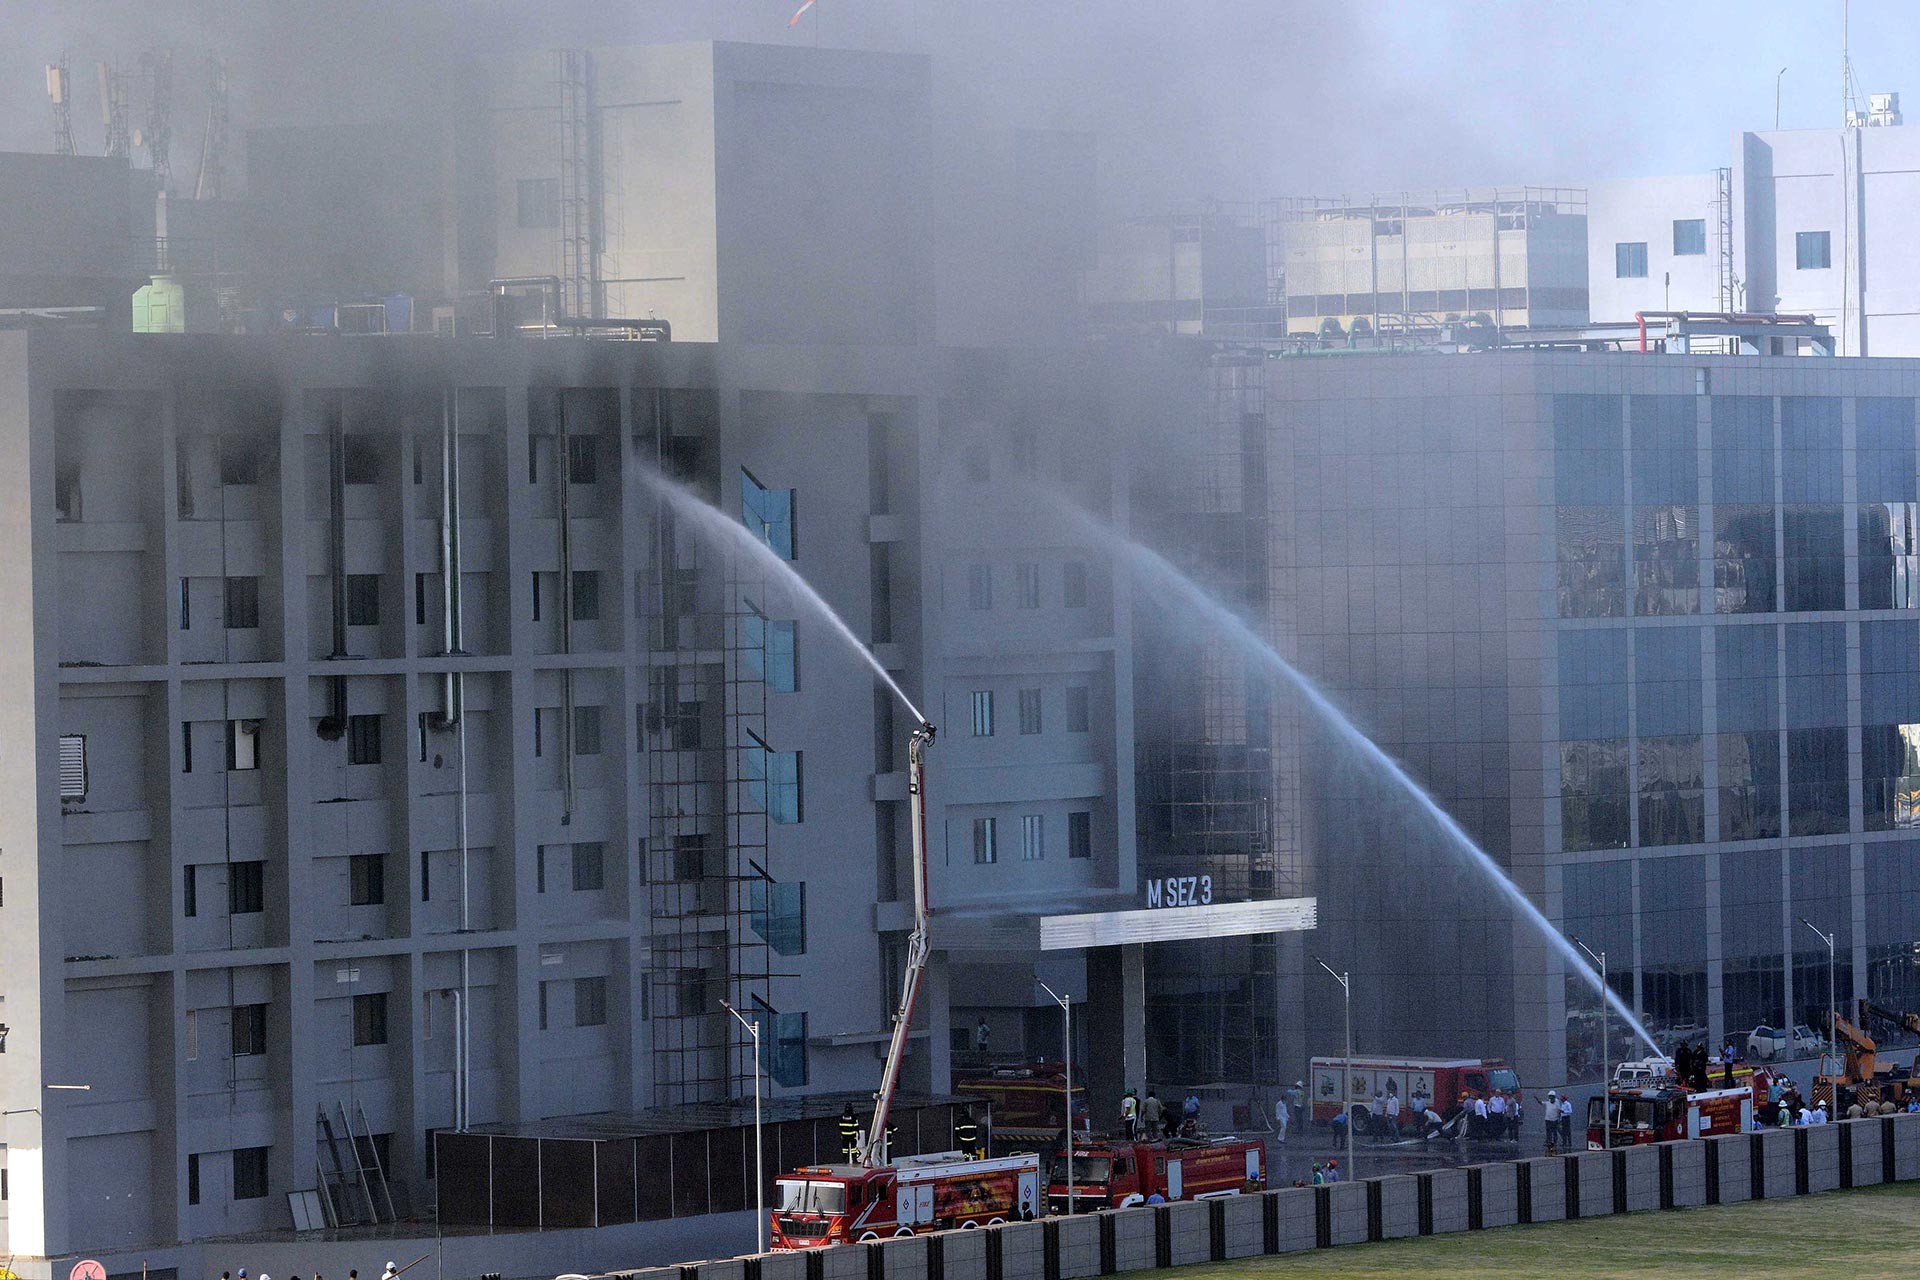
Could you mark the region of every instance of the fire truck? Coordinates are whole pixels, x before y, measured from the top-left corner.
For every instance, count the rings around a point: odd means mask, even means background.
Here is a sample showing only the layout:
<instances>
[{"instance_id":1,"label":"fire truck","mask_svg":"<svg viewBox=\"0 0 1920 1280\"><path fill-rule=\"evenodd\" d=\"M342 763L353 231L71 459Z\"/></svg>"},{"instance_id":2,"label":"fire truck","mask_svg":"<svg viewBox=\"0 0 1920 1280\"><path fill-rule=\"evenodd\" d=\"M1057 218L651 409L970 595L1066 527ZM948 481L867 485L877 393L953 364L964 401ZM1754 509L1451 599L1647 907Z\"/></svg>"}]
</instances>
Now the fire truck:
<instances>
[{"instance_id":1,"label":"fire truck","mask_svg":"<svg viewBox=\"0 0 1920 1280\"><path fill-rule=\"evenodd\" d=\"M1169 1200L1196 1200L1263 1191L1266 1185L1264 1144L1258 1140L1227 1136L1146 1142L1107 1140L1075 1143L1071 1159L1071 1211L1078 1213L1140 1204L1157 1192ZM1065 1159L1055 1159L1048 1183L1048 1209L1055 1214L1069 1212L1069 1170Z\"/></svg>"},{"instance_id":2,"label":"fire truck","mask_svg":"<svg viewBox=\"0 0 1920 1280\"><path fill-rule=\"evenodd\" d=\"M1065 1071L1060 1063L1043 1063L997 1067L985 1073L954 1080L953 1093L986 1101L990 1107L991 1137L996 1150L1007 1144L1040 1145L1057 1142L1065 1131ZM1084 1087L1076 1083L1073 1092L1076 1130L1085 1127L1088 1112Z\"/></svg>"},{"instance_id":3,"label":"fire truck","mask_svg":"<svg viewBox=\"0 0 1920 1280\"><path fill-rule=\"evenodd\" d=\"M778 1250L806 1249L956 1228L970 1229L1030 1218L1039 1212L1040 1170L1037 1154L974 1160L957 1151L934 1155L902 1157L885 1166L846 1164L804 1167L776 1180L770 1244Z\"/></svg>"},{"instance_id":4,"label":"fire truck","mask_svg":"<svg viewBox=\"0 0 1920 1280\"><path fill-rule=\"evenodd\" d=\"M1449 1115L1467 1093L1485 1097L1491 1091L1510 1092L1520 1088L1517 1076L1501 1059L1431 1059L1367 1057L1353 1057L1344 1105L1366 1111L1375 1093L1398 1095L1406 1118L1413 1097L1424 1095L1438 1115ZM1327 1124L1342 1112L1341 1076L1349 1073L1349 1061L1342 1057L1315 1057L1310 1062L1311 1093L1308 1107L1312 1123Z\"/></svg>"},{"instance_id":5,"label":"fire truck","mask_svg":"<svg viewBox=\"0 0 1920 1280\"><path fill-rule=\"evenodd\" d=\"M1764 1097L1765 1082L1702 1090L1689 1089L1672 1074L1672 1060L1659 1058L1621 1065L1626 1070L1624 1083L1619 1072L1607 1091L1606 1112L1599 1097L1588 1100L1587 1147L1596 1150L1749 1131L1752 1125L1757 1095Z\"/></svg>"}]
</instances>

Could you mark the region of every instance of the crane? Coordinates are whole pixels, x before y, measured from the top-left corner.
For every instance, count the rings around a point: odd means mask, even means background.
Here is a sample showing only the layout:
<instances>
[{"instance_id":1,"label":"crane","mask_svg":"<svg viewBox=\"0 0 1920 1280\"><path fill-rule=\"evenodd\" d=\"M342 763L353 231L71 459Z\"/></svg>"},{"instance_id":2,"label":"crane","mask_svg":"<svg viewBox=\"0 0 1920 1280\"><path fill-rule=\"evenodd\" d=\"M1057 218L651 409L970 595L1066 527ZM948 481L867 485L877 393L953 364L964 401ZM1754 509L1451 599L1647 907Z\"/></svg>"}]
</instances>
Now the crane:
<instances>
[{"instance_id":1,"label":"crane","mask_svg":"<svg viewBox=\"0 0 1920 1280\"><path fill-rule=\"evenodd\" d=\"M870 1167L887 1163L887 1122L905 1056L912 1017L929 949L928 869L924 785L924 754L937 735L932 723L922 723L910 737L909 748L908 781L914 912L913 928L909 936L899 1007L895 1012L890 1044L870 1126L861 1147L862 1162Z\"/></svg>"},{"instance_id":2,"label":"crane","mask_svg":"<svg viewBox=\"0 0 1920 1280\"><path fill-rule=\"evenodd\" d=\"M54 114L54 148L56 155L75 155L71 115L72 95L70 58L63 50L59 62L47 66L47 88Z\"/></svg>"}]
</instances>

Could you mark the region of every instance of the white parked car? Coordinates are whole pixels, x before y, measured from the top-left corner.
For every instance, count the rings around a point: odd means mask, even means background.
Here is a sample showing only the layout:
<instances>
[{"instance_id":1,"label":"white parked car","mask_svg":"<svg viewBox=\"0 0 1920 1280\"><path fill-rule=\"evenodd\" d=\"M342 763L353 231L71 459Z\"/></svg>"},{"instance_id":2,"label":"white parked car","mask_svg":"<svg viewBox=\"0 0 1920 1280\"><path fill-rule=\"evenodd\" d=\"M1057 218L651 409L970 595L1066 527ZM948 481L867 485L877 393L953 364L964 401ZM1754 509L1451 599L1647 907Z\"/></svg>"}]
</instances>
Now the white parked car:
<instances>
[{"instance_id":1,"label":"white parked car","mask_svg":"<svg viewBox=\"0 0 1920 1280\"><path fill-rule=\"evenodd\" d=\"M1799 1058L1817 1055L1824 1049L1823 1039L1804 1023L1788 1027L1757 1026L1747 1037L1747 1055L1754 1059Z\"/></svg>"}]
</instances>

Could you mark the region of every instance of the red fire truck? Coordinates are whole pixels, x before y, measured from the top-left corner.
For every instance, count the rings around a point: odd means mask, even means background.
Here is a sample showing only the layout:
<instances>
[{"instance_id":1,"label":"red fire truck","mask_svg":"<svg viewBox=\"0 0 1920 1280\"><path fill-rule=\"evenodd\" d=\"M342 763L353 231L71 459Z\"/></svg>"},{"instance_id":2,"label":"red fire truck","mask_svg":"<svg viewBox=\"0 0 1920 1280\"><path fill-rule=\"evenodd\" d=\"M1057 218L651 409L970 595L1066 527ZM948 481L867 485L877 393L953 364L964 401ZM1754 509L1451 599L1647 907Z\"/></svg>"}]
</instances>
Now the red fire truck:
<instances>
[{"instance_id":1,"label":"red fire truck","mask_svg":"<svg viewBox=\"0 0 1920 1280\"><path fill-rule=\"evenodd\" d=\"M1651 1059L1624 1065L1606 1094L1610 1115L1603 1113L1601 1098L1589 1099L1587 1122L1587 1147L1594 1150L1749 1131L1753 1122L1756 1096L1765 1097L1765 1077L1732 1087L1690 1090L1671 1074L1671 1059Z\"/></svg>"},{"instance_id":2,"label":"red fire truck","mask_svg":"<svg viewBox=\"0 0 1920 1280\"><path fill-rule=\"evenodd\" d=\"M995 1150L1004 1149L1007 1144L1030 1145L1058 1142L1065 1129L1065 1071L1060 1063L1037 1063L1028 1065L996 1067L987 1072L954 1080L953 1093L986 1101L990 1106L991 1134ZM1076 1083L1073 1089L1076 1128L1085 1128L1088 1113L1084 1086Z\"/></svg>"},{"instance_id":3,"label":"red fire truck","mask_svg":"<svg viewBox=\"0 0 1920 1280\"><path fill-rule=\"evenodd\" d=\"M1484 1098L1490 1091L1509 1092L1520 1089L1518 1077L1501 1059L1428 1059L1401 1057L1355 1056L1350 1063L1342 1057L1317 1057L1310 1060L1310 1119L1317 1124L1327 1124L1340 1114L1343 1102L1349 1107L1368 1108L1375 1093L1398 1095L1405 1124L1413 1098L1424 1096L1438 1115L1447 1116L1467 1092ZM1341 1090L1342 1074L1349 1076L1347 1089Z\"/></svg>"},{"instance_id":4,"label":"red fire truck","mask_svg":"<svg viewBox=\"0 0 1920 1280\"><path fill-rule=\"evenodd\" d=\"M1141 1204L1156 1191L1169 1200L1195 1200L1263 1191L1266 1185L1264 1144L1258 1140L1222 1137L1132 1143L1119 1139L1076 1143L1072 1155L1071 1184L1074 1213ZM1048 1209L1055 1214L1068 1212L1068 1170L1065 1160L1055 1159L1049 1180Z\"/></svg>"},{"instance_id":5,"label":"red fire truck","mask_svg":"<svg viewBox=\"0 0 1920 1280\"><path fill-rule=\"evenodd\" d=\"M1039 1213L1039 1156L1030 1154L975 1161L953 1152L905 1158L883 1166L841 1164L801 1168L776 1180L776 1201L771 1213L772 1248L783 1250L805 1249L955 1228L971 1228L1020 1220Z\"/></svg>"}]
</instances>

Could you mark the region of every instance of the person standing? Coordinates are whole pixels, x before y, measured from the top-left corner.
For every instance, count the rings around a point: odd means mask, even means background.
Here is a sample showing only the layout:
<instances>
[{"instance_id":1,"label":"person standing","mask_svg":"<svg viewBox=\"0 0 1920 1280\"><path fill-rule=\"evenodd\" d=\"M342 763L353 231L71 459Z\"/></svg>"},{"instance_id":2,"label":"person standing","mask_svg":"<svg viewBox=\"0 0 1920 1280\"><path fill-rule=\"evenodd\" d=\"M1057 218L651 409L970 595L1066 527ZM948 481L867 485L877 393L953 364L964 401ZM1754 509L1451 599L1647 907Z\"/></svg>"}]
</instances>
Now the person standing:
<instances>
[{"instance_id":1,"label":"person standing","mask_svg":"<svg viewBox=\"0 0 1920 1280\"><path fill-rule=\"evenodd\" d=\"M970 1158L979 1158L979 1129L970 1111L962 1111L954 1130L955 1141L961 1151Z\"/></svg>"},{"instance_id":2,"label":"person standing","mask_svg":"<svg viewBox=\"0 0 1920 1280\"><path fill-rule=\"evenodd\" d=\"M1164 1107L1153 1089L1149 1089L1145 1098L1140 1107L1140 1124L1143 1136L1149 1140L1161 1135L1164 1115Z\"/></svg>"},{"instance_id":3,"label":"person standing","mask_svg":"<svg viewBox=\"0 0 1920 1280\"><path fill-rule=\"evenodd\" d=\"M1120 1110L1123 1130L1128 1140L1132 1142L1136 1138L1138 1114L1138 1100L1133 1089L1128 1089L1123 1095L1120 1105Z\"/></svg>"},{"instance_id":4,"label":"person standing","mask_svg":"<svg viewBox=\"0 0 1920 1280\"><path fill-rule=\"evenodd\" d=\"M1291 1115L1297 1118L1302 1117L1305 1104L1305 1086L1303 1080L1296 1080L1293 1086L1287 1090L1285 1099Z\"/></svg>"},{"instance_id":5,"label":"person standing","mask_svg":"<svg viewBox=\"0 0 1920 1280\"><path fill-rule=\"evenodd\" d=\"M990 1044L991 1028L984 1014L978 1023L975 1033L975 1051L983 1055L989 1052Z\"/></svg>"},{"instance_id":6,"label":"person standing","mask_svg":"<svg viewBox=\"0 0 1920 1280\"><path fill-rule=\"evenodd\" d=\"M1487 1136L1498 1139L1504 1139L1507 1135L1507 1105L1505 1096L1495 1089L1487 1101Z\"/></svg>"},{"instance_id":7,"label":"person standing","mask_svg":"<svg viewBox=\"0 0 1920 1280\"><path fill-rule=\"evenodd\" d=\"M1280 1145L1285 1145L1291 1120L1291 1112L1285 1095L1276 1099L1274 1106L1274 1119Z\"/></svg>"},{"instance_id":8,"label":"person standing","mask_svg":"<svg viewBox=\"0 0 1920 1280\"><path fill-rule=\"evenodd\" d=\"M1385 1101L1385 1116L1388 1132L1391 1138L1397 1141L1401 1137L1400 1126L1401 1103L1396 1091L1389 1088Z\"/></svg>"},{"instance_id":9,"label":"person standing","mask_svg":"<svg viewBox=\"0 0 1920 1280\"><path fill-rule=\"evenodd\" d=\"M847 1103L838 1119L838 1130L842 1146L842 1156L850 1163L858 1160L858 1141L859 1125L852 1104Z\"/></svg>"}]
</instances>

